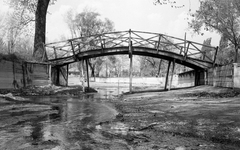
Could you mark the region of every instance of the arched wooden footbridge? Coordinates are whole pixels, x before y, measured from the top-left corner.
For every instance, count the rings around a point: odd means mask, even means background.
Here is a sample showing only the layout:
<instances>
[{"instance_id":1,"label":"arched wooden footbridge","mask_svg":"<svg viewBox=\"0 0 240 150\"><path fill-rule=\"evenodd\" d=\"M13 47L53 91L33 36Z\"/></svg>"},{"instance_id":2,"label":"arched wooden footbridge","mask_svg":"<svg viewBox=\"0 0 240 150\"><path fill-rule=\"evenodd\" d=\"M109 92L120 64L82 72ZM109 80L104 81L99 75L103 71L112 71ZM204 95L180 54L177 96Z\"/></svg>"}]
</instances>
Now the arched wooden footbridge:
<instances>
[{"instance_id":1,"label":"arched wooden footbridge","mask_svg":"<svg viewBox=\"0 0 240 150\"><path fill-rule=\"evenodd\" d=\"M130 59L130 67L131 69L132 63L132 55L136 55L149 56L170 61L169 62L169 67L171 64L171 62L180 64L194 69L195 70L203 70L212 67L215 63L218 47L214 47L183 39L158 33L145 32L128 30L128 31L113 32L75 38L63 41L51 43L46 44L45 46L48 58L48 62L55 65L57 68L60 67L65 66L71 63L84 60L88 60L90 58L111 55L128 54ZM208 51L201 51L202 46L208 49ZM130 82L131 82L131 72L130 68ZM130 93L131 91L131 83L130 84Z\"/></svg>"}]
</instances>

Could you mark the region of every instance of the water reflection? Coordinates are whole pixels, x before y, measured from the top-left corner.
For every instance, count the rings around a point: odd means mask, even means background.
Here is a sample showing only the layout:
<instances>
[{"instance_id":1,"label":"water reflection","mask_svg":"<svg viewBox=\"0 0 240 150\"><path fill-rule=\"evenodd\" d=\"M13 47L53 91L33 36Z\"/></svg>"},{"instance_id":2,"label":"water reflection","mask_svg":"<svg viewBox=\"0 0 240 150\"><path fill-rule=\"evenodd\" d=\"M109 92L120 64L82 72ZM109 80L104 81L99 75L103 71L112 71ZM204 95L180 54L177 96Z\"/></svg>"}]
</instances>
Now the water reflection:
<instances>
[{"instance_id":1,"label":"water reflection","mask_svg":"<svg viewBox=\"0 0 240 150\"><path fill-rule=\"evenodd\" d=\"M88 95L80 99L76 98L70 98L61 103L55 104L51 107L51 113L47 116L40 118L42 119L35 120L30 123L31 128L30 136L32 140L32 145L40 145L47 141L51 141L58 140L58 147L59 145L63 148L67 148L63 145L67 144L68 145L75 142L82 142L91 141L91 136L95 131L95 125L100 122L102 122L113 119L116 114L116 111L103 102L99 102L93 101L93 96Z\"/></svg>"},{"instance_id":2,"label":"water reflection","mask_svg":"<svg viewBox=\"0 0 240 150\"><path fill-rule=\"evenodd\" d=\"M63 110L62 106L58 105L53 105L55 106L51 106L51 109L55 111L56 111L56 112L49 114L49 119L52 120L57 120L57 119L61 120L62 118Z\"/></svg>"},{"instance_id":3,"label":"water reflection","mask_svg":"<svg viewBox=\"0 0 240 150\"><path fill-rule=\"evenodd\" d=\"M95 97L96 99L98 95L98 98L111 99L116 97L120 95L124 92L128 92L129 90L129 88L123 87L115 87L107 88L108 87L104 88L98 89L97 88L98 94L95 95Z\"/></svg>"},{"instance_id":4,"label":"water reflection","mask_svg":"<svg viewBox=\"0 0 240 150\"><path fill-rule=\"evenodd\" d=\"M43 125L38 121L34 122L33 121L31 125L32 127L31 131L32 130L30 137L31 136L34 143L32 144L35 144L35 142L41 140L43 138L43 134L44 134L42 131Z\"/></svg>"},{"instance_id":5,"label":"water reflection","mask_svg":"<svg viewBox=\"0 0 240 150\"><path fill-rule=\"evenodd\" d=\"M104 99L111 99L118 96L119 92L117 88L108 88L99 90L97 94L87 94L81 97L52 96L46 97L47 96L30 97L29 99L33 103L16 106L19 114L15 117L11 117L12 123L9 127L3 130L5 132L0 132L1 141L0 149L36 149L69 149L73 148L78 149L87 149L89 143L93 143L96 135L100 135L100 131L96 130L96 125L102 122L106 122L114 118L117 113ZM14 111L9 110L5 113L11 116ZM128 91L127 87L120 90L122 91ZM11 128L16 130L7 130Z\"/></svg>"}]
</instances>

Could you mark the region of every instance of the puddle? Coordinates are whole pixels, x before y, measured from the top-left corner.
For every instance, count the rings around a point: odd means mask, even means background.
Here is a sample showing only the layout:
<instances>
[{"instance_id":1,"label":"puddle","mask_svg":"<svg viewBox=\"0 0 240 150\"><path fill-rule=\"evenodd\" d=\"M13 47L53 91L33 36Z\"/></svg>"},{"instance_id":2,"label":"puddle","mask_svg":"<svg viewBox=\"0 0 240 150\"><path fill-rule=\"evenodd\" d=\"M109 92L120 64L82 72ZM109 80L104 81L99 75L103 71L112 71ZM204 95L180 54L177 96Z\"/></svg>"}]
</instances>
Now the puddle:
<instances>
[{"instance_id":1,"label":"puddle","mask_svg":"<svg viewBox=\"0 0 240 150\"><path fill-rule=\"evenodd\" d=\"M3 109L5 117L6 118L0 122L5 126L1 126L4 132L0 132L0 149L16 150L16 148L25 149L53 149L53 150L78 148L76 149L95 149L94 147L99 144L92 145L91 143L97 139L92 139L92 135L97 134L98 131L95 126L101 122L105 122L113 120L118 113L111 105L103 101L99 100L93 95L87 95L80 98L54 97L32 97L28 99L35 102L47 102L52 105L30 104L22 104L13 109ZM117 125L111 129L117 132L121 132L121 125ZM105 150L106 143L99 143ZM24 109L18 109L19 106Z\"/></svg>"}]
</instances>

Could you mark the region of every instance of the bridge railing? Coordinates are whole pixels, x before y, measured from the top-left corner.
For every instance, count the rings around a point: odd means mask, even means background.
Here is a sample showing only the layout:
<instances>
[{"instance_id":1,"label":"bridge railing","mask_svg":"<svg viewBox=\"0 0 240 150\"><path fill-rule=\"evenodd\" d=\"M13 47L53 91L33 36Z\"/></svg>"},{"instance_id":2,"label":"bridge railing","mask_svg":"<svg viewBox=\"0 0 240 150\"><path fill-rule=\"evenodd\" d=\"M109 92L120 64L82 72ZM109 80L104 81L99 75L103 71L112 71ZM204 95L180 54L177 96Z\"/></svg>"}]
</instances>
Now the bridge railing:
<instances>
[{"instance_id":1,"label":"bridge railing","mask_svg":"<svg viewBox=\"0 0 240 150\"><path fill-rule=\"evenodd\" d=\"M49 43L45 45L49 61L57 62L62 63L67 61L76 59L76 55L85 51L100 50L104 51L104 49L109 48L127 47L131 45L134 51L134 47L145 47L150 48L157 51L155 52L161 51L167 51L175 53L183 56L183 59L193 58L199 60L207 61L212 63L216 63L215 62L217 51L217 47L206 45L184 39L179 38L158 33L145 32L141 31L137 31L127 30L129 31L124 31L105 33L88 36L80 37L58 42Z\"/></svg>"}]
</instances>

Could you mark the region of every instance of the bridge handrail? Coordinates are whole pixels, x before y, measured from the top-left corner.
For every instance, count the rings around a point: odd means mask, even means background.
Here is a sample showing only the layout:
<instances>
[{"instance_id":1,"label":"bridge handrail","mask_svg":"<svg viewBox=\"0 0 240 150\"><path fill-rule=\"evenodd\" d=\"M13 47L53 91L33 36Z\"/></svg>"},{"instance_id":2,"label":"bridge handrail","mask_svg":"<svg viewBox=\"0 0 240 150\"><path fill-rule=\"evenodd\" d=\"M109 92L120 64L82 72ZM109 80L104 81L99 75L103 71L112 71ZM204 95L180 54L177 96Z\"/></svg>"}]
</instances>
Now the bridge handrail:
<instances>
[{"instance_id":1,"label":"bridge handrail","mask_svg":"<svg viewBox=\"0 0 240 150\"><path fill-rule=\"evenodd\" d=\"M142 46L155 48L158 51L160 47L164 47L166 51L167 50L172 50L184 55L185 59L188 57L199 57L200 54L203 59L207 59L215 64L215 57L211 58L204 52L198 46L209 48L207 52L214 51L216 56L217 52L217 47L215 47L208 45L201 44L196 42L164 34L151 32L141 31L127 30L129 31L117 31L105 33L86 36L79 37L61 41L44 44L47 49L48 47L48 53L51 55L47 55L54 58L61 57L74 56L75 55L84 49L87 50L91 50L98 49L102 48L102 50L110 46L118 47L123 46L129 46L129 41L133 41L132 44L133 47L138 46ZM91 42L95 44L91 46ZM177 43L174 42L177 40Z\"/></svg>"}]
</instances>

